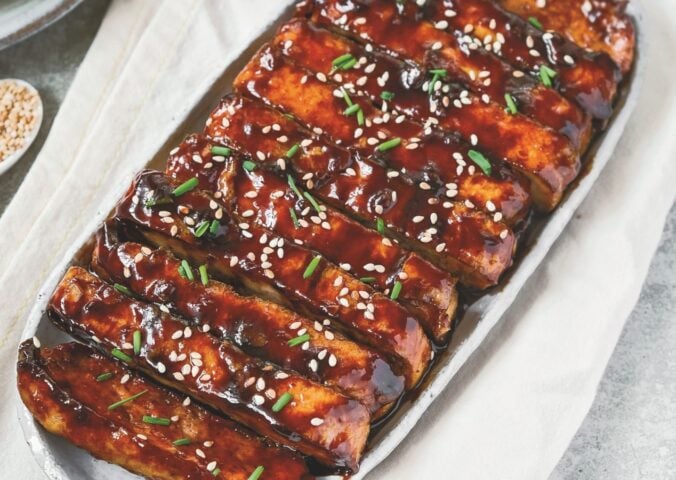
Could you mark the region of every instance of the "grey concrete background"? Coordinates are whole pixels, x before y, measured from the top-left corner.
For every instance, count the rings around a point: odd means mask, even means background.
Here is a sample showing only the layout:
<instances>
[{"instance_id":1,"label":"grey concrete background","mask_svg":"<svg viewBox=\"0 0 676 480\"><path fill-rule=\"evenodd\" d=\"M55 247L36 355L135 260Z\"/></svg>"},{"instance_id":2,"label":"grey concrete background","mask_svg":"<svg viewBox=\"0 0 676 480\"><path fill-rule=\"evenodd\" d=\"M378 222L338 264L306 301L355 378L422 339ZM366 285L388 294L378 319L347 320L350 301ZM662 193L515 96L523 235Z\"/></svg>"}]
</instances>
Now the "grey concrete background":
<instances>
[{"instance_id":1,"label":"grey concrete background","mask_svg":"<svg viewBox=\"0 0 676 480\"><path fill-rule=\"evenodd\" d=\"M656 480L676 479L676 321L676 205L670 212L659 249L654 258L638 303L628 321L606 371L593 406L552 476L554 480L573 479ZM61 102L94 36L107 7L108 0L88 0L64 19L28 40L0 52L0 78L13 77L29 81L41 92L45 109L44 123L38 138L25 157L0 179L0 214L4 211L42 146Z\"/></svg>"}]
</instances>

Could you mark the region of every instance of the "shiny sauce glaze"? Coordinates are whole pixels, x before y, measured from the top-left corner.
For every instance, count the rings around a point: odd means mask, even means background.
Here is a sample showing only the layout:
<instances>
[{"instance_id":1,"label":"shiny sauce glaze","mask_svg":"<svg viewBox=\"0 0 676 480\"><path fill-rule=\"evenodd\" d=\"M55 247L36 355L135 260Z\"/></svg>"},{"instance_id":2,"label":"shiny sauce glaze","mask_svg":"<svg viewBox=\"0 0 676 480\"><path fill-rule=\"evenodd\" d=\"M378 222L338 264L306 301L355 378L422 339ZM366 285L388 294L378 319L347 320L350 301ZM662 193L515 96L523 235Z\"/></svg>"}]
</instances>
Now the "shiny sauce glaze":
<instances>
[{"instance_id":1,"label":"shiny sauce glaze","mask_svg":"<svg viewBox=\"0 0 676 480\"><path fill-rule=\"evenodd\" d=\"M350 470L357 468L369 431L369 412L359 402L296 374L248 356L228 341L219 340L164 313L156 306L133 299L80 267L71 267L50 299L49 314L56 325L74 336L96 344L103 350L117 352L118 359L123 354L124 361L158 381L188 394L262 435L314 457L327 465ZM267 390L278 396L288 392L296 399L292 408L285 408L278 412L273 411L274 402ZM141 332L141 347L136 354L133 345L135 332Z\"/></svg>"},{"instance_id":2,"label":"shiny sauce glaze","mask_svg":"<svg viewBox=\"0 0 676 480\"><path fill-rule=\"evenodd\" d=\"M334 331L328 320L324 322L313 321L280 306L254 297L242 297L229 286L214 280L191 265L192 280L186 275L181 261L163 249L151 249L139 243L117 241L113 225L107 225L98 234L92 262L93 268L103 278L126 286L136 295L145 301L157 303L174 313L191 320L194 327L231 342L251 356L269 361L287 370L295 371L312 380L338 389L365 405L374 416L382 415L403 392L405 379L394 372L381 354L345 338L342 334ZM277 393L256 387L259 391L276 399Z\"/></svg>"},{"instance_id":3,"label":"shiny sauce glaze","mask_svg":"<svg viewBox=\"0 0 676 480\"><path fill-rule=\"evenodd\" d=\"M567 136L577 145L584 145L591 133L591 118L581 109L554 90L539 83L529 75L485 51L471 48L463 39L438 29L429 22L401 14L396 3L388 0L371 0L362 2L353 0L317 0L307 4L312 7L309 14L316 23L333 27L363 43L371 43L402 59L409 59L424 66L430 81L435 78L432 70L444 69L446 79L462 83L478 95L486 94L491 101L501 102L507 93L518 102L521 113Z\"/></svg>"},{"instance_id":4,"label":"shiny sauce glaze","mask_svg":"<svg viewBox=\"0 0 676 480\"><path fill-rule=\"evenodd\" d=\"M214 139L230 142L243 151L252 153L254 159L261 164L274 164L295 170L297 177L305 178L304 187L329 204L348 213L373 228L381 217L388 235L392 235L406 247L420 253L436 265L458 275L462 282L475 288L485 288L496 284L503 272L509 267L516 240L508 226L471 207L466 202L452 201L458 192L452 188L434 189L426 183L413 184L396 171L389 170L373 159L363 159L330 142L277 111L242 97L231 95L222 100L207 122L206 133ZM293 156L288 156L289 145L299 145ZM273 125L280 127L274 134L267 129ZM281 135L287 138L287 143L280 143L277 139Z\"/></svg>"},{"instance_id":5,"label":"shiny sauce glaze","mask_svg":"<svg viewBox=\"0 0 676 480\"><path fill-rule=\"evenodd\" d=\"M29 339L20 346L17 371L19 393L29 410L48 431L61 436L99 458L116 463L133 472L153 479L170 480L186 479L195 480L219 479L247 480L254 471L261 468L269 478L284 480L308 480L312 478L302 459L288 450L269 446L234 423L210 412L172 391L162 387L117 362L102 355L91 347L76 343L63 344L56 347L37 349ZM108 407L142 392L140 396L113 409ZM142 420L149 416L164 422L160 426Z\"/></svg>"},{"instance_id":6,"label":"shiny sauce glaze","mask_svg":"<svg viewBox=\"0 0 676 480\"><path fill-rule=\"evenodd\" d=\"M196 265L205 265L213 276L240 283L250 292L284 305L291 305L320 322L329 317L334 327L386 354L405 375L407 388L414 386L425 372L430 361L431 349L430 343L417 319L401 306L313 252L248 222L233 221L217 198L199 190L191 190L174 199L172 193L178 184L160 172L146 171L138 175L129 191L116 208L115 218L137 229L144 239L152 244L170 249L177 255ZM213 224L215 219L218 225L213 231L202 231L204 223ZM168 202L148 207L148 199L159 200L167 198ZM267 247L282 250L282 254L268 255ZM367 305L366 309L359 309L361 303Z\"/></svg>"},{"instance_id":7,"label":"shiny sauce glaze","mask_svg":"<svg viewBox=\"0 0 676 480\"><path fill-rule=\"evenodd\" d=\"M278 168L254 163L250 157L231 148L226 162L213 162L214 152L220 153L218 144L201 135L191 135L172 151L167 163L166 174L179 183L198 177L200 189L219 191L223 202L230 207L230 213L282 236L286 239L316 251L337 265L349 270L351 274L401 303L418 318L429 336L437 343L443 343L450 333L457 304L456 279L432 265L375 230L368 229L315 198L308 192L301 192L304 186L302 179L289 180L282 175L277 175ZM221 173L213 176L214 169Z\"/></svg>"}]
</instances>

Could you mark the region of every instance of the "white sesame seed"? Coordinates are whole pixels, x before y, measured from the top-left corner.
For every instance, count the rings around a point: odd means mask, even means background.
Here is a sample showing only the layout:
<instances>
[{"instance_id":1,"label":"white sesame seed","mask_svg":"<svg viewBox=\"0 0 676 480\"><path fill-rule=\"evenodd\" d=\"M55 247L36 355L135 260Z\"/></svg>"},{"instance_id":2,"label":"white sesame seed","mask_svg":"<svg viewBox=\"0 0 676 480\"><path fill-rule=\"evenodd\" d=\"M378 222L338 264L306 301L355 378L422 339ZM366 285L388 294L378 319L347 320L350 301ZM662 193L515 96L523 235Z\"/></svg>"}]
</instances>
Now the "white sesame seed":
<instances>
[{"instance_id":1,"label":"white sesame seed","mask_svg":"<svg viewBox=\"0 0 676 480\"><path fill-rule=\"evenodd\" d=\"M311 419L310 423L314 426L321 426L324 422L324 420L320 418L316 417L315 417Z\"/></svg>"}]
</instances>

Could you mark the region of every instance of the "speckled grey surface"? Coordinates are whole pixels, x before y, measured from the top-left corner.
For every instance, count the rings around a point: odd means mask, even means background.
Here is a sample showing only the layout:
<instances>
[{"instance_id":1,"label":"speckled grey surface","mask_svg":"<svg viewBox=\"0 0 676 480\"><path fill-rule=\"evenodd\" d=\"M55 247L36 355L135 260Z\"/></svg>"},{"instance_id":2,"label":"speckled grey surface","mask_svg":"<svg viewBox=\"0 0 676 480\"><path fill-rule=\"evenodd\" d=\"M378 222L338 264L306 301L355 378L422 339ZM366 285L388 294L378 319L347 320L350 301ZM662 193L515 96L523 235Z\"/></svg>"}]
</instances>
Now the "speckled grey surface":
<instances>
[{"instance_id":1,"label":"speckled grey surface","mask_svg":"<svg viewBox=\"0 0 676 480\"><path fill-rule=\"evenodd\" d=\"M651 479L676 479L676 206L670 213L659 249L653 261L639 301L627 324L604 376L592 409L553 474L551 479L612 479L616 480ZM54 117L79 64L94 36L109 0L89 0L60 22L20 44L0 52L0 78L13 77L26 79L40 90L45 106L45 120L37 140L23 159L0 179L0 213L4 210L43 144Z\"/></svg>"}]
</instances>

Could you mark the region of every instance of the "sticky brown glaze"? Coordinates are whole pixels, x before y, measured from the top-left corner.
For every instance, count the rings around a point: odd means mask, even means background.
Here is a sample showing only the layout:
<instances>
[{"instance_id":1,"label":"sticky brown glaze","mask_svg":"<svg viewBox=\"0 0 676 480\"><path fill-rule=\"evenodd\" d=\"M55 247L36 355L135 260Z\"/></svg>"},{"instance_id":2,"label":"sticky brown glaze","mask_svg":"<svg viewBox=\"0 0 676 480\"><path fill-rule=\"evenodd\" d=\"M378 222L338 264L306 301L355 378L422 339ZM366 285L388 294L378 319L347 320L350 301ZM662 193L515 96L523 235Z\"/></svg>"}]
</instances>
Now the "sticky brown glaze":
<instances>
[{"instance_id":1,"label":"sticky brown glaze","mask_svg":"<svg viewBox=\"0 0 676 480\"><path fill-rule=\"evenodd\" d=\"M567 136L577 145L584 145L591 133L591 118L584 111L551 88L543 86L530 76L483 50L471 48L463 39L437 29L430 23L401 14L396 3L388 0L316 0L311 15L316 23L330 26L363 43L373 43L393 55L412 60L426 67L427 79L433 78L430 69L446 69L446 79L467 85L469 89L480 95L486 94L494 102L503 102L505 94L511 94L518 102L521 113Z\"/></svg>"},{"instance_id":2,"label":"sticky brown glaze","mask_svg":"<svg viewBox=\"0 0 676 480\"><path fill-rule=\"evenodd\" d=\"M94 343L103 350L111 351L116 348L128 355L128 364L159 382L188 394L266 437L311 456L327 466L356 471L369 433L369 412L359 402L290 371L283 370L248 356L232 344L191 327L163 312L158 307L130 298L80 267L70 267L51 298L49 305L50 318L58 327L80 339ZM292 394L296 405L273 412L274 399L287 392ZM134 331L141 332L142 347L137 355L132 349Z\"/></svg>"},{"instance_id":3,"label":"sticky brown glaze","mask_svg":"<svg viewBox=\"0 0 676 480\"><path fill-rule=\"evenodd\" d=\"M544 6L539 6L537 0L497 0L503 7L527 19L533 16L541 23L544 29L558 32L566 36L573 42L586 49L594 51L607 53L620 67L623 73L628 73L632 67L635 51L636 40L634 22L625 12L627 1L621 0L561 0L544 2Z\"/></svg>"},{"instance_id":4,"label":"sticky brown glaze","mask_svg":"<svg viewBox=\"0 0 676 480\"><path fill-rule=\"evenodd\" d=\"M225 162L214 162L212 148L218 144L201 135L191 135L172 151L167 164L167 175L179 183L198 177L202 189L221 192L225 204L230 206L230 212L247 221L253 221L259 226L314 250L337 265L350 265L352 274L387 295L392 296L392 288L398 289L397 300L416 316L427 333L438 343L443 343L450 333L457 304L456 279L427 262L376 231L368 229L315 198L308 192L301 192L305 184L300 178L294 181L299 197L284 177L265 165L254 164L250 158L233 149ZM213 174L214 169L221 173Z\"/></svg>"},{"instance_id":5,"label":"sticky brown glaze","mask_svg":"<svg viewBox=\"0 0 676 480\"><path fill-rule=\"evenodd\" d=\"M558 203L565 188L579 170L579 159L575 148L566 137L540 125L521 115L512 115L506 112L503 104L485 102L465 89L447 85L432 96L423 88L424 82L419 67L408 62L402 62L392 57L368 51L359 44L321 29L300 18L283 26L272 43L296 63L316 72L323 72L353 95L367 95L380 111L378 118L386 125L402 121L401 113L433 127L437 126L449 132L458 132L467 142L476 142L476 146L459 145L448 138L443 146L434 145L434 138L418 143L419 147L414 150L397 150L393 156L397 167L409 169L422 164L427 172L431 171L445 181L459 184L461 195L469 190L483 192L483 196L467 195L471 200L479 205L486 202L488 195L509 224L514 224L527 213L530 198L520 179L504 171L501 159L530 179L530 190L539 209L550 210ZM472 161L467 159L467 150L471 148L482 152L494 159L492 177L497 177L492 183L487 182L481 169L472 166ZM341 69L331 74L333 60L345 54L352 54L360 62L347 70ZM470 164L470 168L464 168L454 156L459 154L461 162ZM382 96L392 93L392 99L384 101Z\"/></svg>"},{"instance_id":6,"label":"sticky brown glaze","mask_svg":"<svg viewBox=\"0 0 676 480\"><path fill-rule=\"evenodd\" d=\"M407 388L414 386L424 374L430 361L431 349L430 343L418 321L401 306L313 252L248 222L231 220L217 198L201 190L193 190L174 199L171 192L177 184L160 172L145 171L139 174L127 194L118 205L114 216L140 231L144 239L154 245L167 248L195 265L206 265L212 275L240 284L250 292L284 305L291 305L321 322L328 317L334 326L387 355L406 377ZM202 222L220 221L217 229L198 238L196 234ZM151 208L144 206L150 198L168 200ZM268 254L269 248L282 251L273 255Z\"/></svg>"},{"instance_id":7,"label":"sticky brown glaze","mask_svg":"<svg viewBox=\"0 0 676 480\"><path fill-rule=\"evenodd\" d=\"M375 418L384 414L404 391L404 378L394 373L382 355L352 341L320 322L310 320L275 304L253 297L241 297L229 286L207 277L207 286L203 283L196 267L190 266L195 275L193 281L178 272L182 262L164 249L151 249L136 242L118 242L113 225L106 225L98 234L92 262L93 268L101 277L126 286L143 300L164 305L172 312L191 320L196 328L232 342L249 355L269 361L285 369L295 371L312 380L338 389L363 403ZM307 346L290 346L289 342L301 335L308 335Z\"/></svg>"},{"instance_id":8,"label":"sticky brown glaze","mask_svg":"<svg viewBox=\"0 0 676 480\"><path fill-rule=\"evenodd\" d=\"M526 215L530 202L524 186L502 163L491 162L490 170L485 173L468 156L471 147L454 136L434 131L399 115L395 117L376 108L366 99L342 95L336 83L326 83L324 73L313 74L299 67L273 49L263 49L235 81L236 88L281 110L291 113L308 127L322 133L336 143L357 151L363 156L372 156L378 161L419 183L458 191L457 200L469 200L473 206L489 213L499 210L506 223L515 224ZM356 115L349 116L342 113L357 101L365 120L361 126ZM385 151L379 150L381 144L396 138L401 139L401 145Z\"/></svg>"},{"instance_id":9,"label":"sticky brown glaze","mask_svg":"<svg viewBox=\"0 0 676 480\"><path fill-rule=\"evenodd\" d=\"M36 419L47 431L60 436L98 458L122 466L133 473L157 480L212 479L246 480L261 465L267 477L283 480L301 479L308 480L312 478L302 460L288 450L271 447L233 423L194 404L116 362L105 357L92 348L81 344L69 343L50 348L37 349L30 340L20 345L17 372L18 389L23 402ZM142 421L144 415L173 419L170 425L152 425ZM112 410L108 406L142 392L146 393L132 401ZM191 444L174 446L173 441L186 438ZM113 377L104 381L96 381L102 373L110 373Z\"/></svg>"},{"instance_id":10,"label":"sticky brown glaze","mask_svg":"<svg viewBox=\"0 0 676 480\"><path fill-rule=\"evenodd\" d=\"M450 201L457 191L452 189L436 191L411 184L396 171L387 170L374 159L363 159L313 133L278 111L240 96L230 95L223 99L207 122L207 133L215 139L230 142L242 151L255 152L252 157L261 164L276 165L283 171L287 168L295 173L296 178L305 178L304 186L319 198L354 217L372 229L380 217L386 222L386 233L393 236L406 247L419 253L439 267L458 275L462 284L481 289L494 285L510 264L516 241L510 229L497 221L492 222L483 214L462 203ZM286 157L288 146L277 141L278 135L285 135L290 145L298 144L300 149L290 158ZM280 129L273 136L267 128L274 125Z\"/></svg>"},{"instance_id":11,"label":"sticky brown glaze","mask_svg":"<svg viewBox=\"0 0 676 480\"><path fill-rule=\"evenodd\" d=\"M540 66L545 65L557 72L552 82L554 87L566 98L576 103L596 120L605 121L610 117L621 74L619 69L605 52L586 52L560 35L552 32L544 32L530 25L528 21L506 11L494 2L487 0L442 0L425 3L422 8L409 1L404 8L407 15L416 16L421 14L439 29L449 32L476 48L491 52L521 71L526 71L538 79Z\"/></svg>"}]
</instances>

